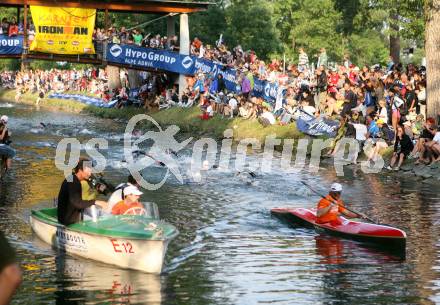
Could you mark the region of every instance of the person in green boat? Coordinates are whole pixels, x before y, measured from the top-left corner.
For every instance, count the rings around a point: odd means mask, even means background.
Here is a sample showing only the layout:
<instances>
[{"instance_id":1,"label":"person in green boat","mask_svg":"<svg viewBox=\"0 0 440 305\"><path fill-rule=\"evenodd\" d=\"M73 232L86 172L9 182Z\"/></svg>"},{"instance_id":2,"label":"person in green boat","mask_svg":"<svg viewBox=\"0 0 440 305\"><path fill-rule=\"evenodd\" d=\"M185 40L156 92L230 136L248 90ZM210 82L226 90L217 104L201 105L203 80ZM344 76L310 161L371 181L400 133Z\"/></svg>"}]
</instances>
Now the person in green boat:
<instances>
[{"instance_id":1,"label":"person in green boat","mask_svg":"<svg viewBox=\"0 0 440 305\"><path fill-rule=\"evenodd\" d=\"M112 211L112 215L132 214L139 215L145 214L145 210L143 206L139 201L140 196L143 194L136 186L132 185L125 187L122 191L124 199L119 202L113 206Z\"/></svg>"},{"instance_id":2,"label":"person in green boat","mask_svg":"<svg viewBox=\"0 0 440 305\"><path fill-rule=\"evenodd\" d=\"M74 173L63 181L58 197L58 221L62 224L66 226L80 221L83 210L93 205L97 205L104 209L107 207L107 202L98 200L83 200L82 193L81 181L88 180L92 174L91 161L85 158L81 158L74 169Z\"/></svg>"},{"instance_id":3,"label":"person in green boat","mask_svg":"<svg viewBox=\"0 0 440 305\"><path fill-rule=\"evenodd\" d=\"M108 200L108 206L106 211L105 212L111 215L113 207L119 202L124 200L124 196L123 189L129 186L134 186L138 188L140 187L140 186L134 177L130 174L127 179L127 181L128 182L117 185L114 191Z\"/></svg>"}]
</instances>

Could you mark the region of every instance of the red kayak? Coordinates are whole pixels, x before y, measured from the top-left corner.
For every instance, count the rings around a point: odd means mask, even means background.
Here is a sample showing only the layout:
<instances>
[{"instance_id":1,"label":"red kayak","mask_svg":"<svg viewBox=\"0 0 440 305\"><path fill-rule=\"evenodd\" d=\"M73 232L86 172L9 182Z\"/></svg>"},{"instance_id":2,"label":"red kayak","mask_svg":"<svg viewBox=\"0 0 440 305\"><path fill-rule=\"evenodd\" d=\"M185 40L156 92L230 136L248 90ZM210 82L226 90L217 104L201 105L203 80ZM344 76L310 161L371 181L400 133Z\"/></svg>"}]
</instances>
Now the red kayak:
<instances>
[{"instance_id":1,"label":"red kayak","mask_svg":"<svg viewBox=\"0 0 440 305\"><path fill-rule=\"evenodd\" d=\"M316 209L294 208L275 208L271 210L272 215L273 215L289 224L295 224L313 228L318 232L324 232L330 234L373 244L380 245L381 247L398 251L405 251L406 243L406 233L399 229L388 226L375 224L352 221L340 216L343 224L337 225L332 225L328 223L320 224L316 223Z\"/></svg>"}]
</instances>

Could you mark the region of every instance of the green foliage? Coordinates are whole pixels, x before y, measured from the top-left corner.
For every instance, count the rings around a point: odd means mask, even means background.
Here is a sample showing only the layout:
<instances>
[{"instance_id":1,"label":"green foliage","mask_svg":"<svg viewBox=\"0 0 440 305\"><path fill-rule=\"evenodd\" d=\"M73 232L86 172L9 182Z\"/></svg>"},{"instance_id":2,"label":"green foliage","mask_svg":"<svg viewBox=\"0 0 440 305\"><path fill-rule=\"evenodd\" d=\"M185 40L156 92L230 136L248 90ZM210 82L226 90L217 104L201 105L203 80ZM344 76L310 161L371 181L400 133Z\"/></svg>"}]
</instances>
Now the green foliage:
<instances>
[{"instance_id":1,"label":"green foliage","mask_svg":"<svg viewBox=\"0 0 440 305\"><path fill-rule=\"evenodd\" d=\"M344 53L344 41L342 33L337 32L338 25L342 23L342 14L336 11L332 0L322 0L318 1L315 0L311 1L300 1L301 5L299 10L294 11L292 15L293 25L290 35L291 39L295 41L295 46L305 48L309 55L309 59L316 62L317 60L312 60L311 56L318 54L320 48L325 47L331 60L341 60Z\"/></svg>"},{"instance_id":2,"label":"green foliage","mask_svg":"<svg viewBox=\"0 0 440 305\"><path fill-rule=\"evenodd\" d=\"M124 27L128 29L132 28L136 28L146 35L146 34L150 33L153 35L157 34L166 35L166 18L160 18L164 15L152 14L136 14L130 13L119 12L115 13L109 13L109 25L118 29ZM97 14L97 20L96 22L98 27L104 28L104 23L105 19L103 11Z\"/></svg>"},{"instance_id":3,"label":"green foliage","mask_svg":"<svg viewBox=\"0 0 440 305\"><path fill-rule=\"evenodd\" d=\"M20 61L17 59L0 59L0 70L3 71L7 70L8 71L12 71L19 70L20 68Z\"/></svg>"},{"instance_id":4,"label":"green foliage","mask_svg":"<svg viewBox=\"0 0 440 305\"><path fill-rule=\"evenodd\" d=\"M371 11L379 11L386 12L387 18L382 21L386 23L390 26L391 35L396 33L392 33L393 29L398 29L399 35L403 38L415 41L422 47L424 43L424 33L425 21L424 10L425 0L407 0L403 1L397 0L362 0L364 1L368 1L368 9Z\"/></svg>"},{"instance_id":5,"label":"green foliage","mask_svg":"<svg viewBox=\"0 0 440 305\"><path fill-rule=\"evenodd\" d=\"M221 34L225 32L226 26L226 18L224 6L223 1L219 0L217 5L211 5L207 11L198 13L190 16L189 20L190 34L192 38L197 37L202 40L206 44L214 44Z\"/></svg>"},{"instance_id":6,"label":"green foliage","mask_svg":"<svg viewBox=\"0 0 440 305\"><path fill-rule=\"evenodd\" d=\"M384 43L384 41L380 34L373 30L368 30L363 33L357 34L352 34L349 38L348 49L348 53L351 54L351 61L361 66L366 65L370 65L378 63L382 65L386 65L388 60L389 52L388 48Z\"/></svg>"},{"instance_id":7,"label":"green foliage","mask_svg":"<svg viewBox=\"0 0 440 305\"><path fill-rule=\"evenodd\" d=\"M282 1L278 0L274 2L274 11L276 26L279 31L280 35L280 39L284 46L286 54L291 57L294 53L295 45L295 41L291 37L291 30L294 23L294 13L300 9L300 4L298 0L288 0Z\"/></svg>"},{"instance_id":8,"label":"green foliage","mask_svg":"<svg viewBox=\"0 0 440 305\"><path fill-rule=\"evenodd\" d=\"M346 35L349 35L355 31L354 24L354 19L359 13L361 9L361 0L335 0L335 9L340 12L341 12L342 16L340 24L338 26L338 31L342 32Z\"/></svg>"},{"instance_id":9,"label":"green foliage","mask_svg":"<svg viewBox=\"0 0 440 305\"><path fill-rule=\"evenodd\" d=\"M274 17L274 9L272 3L262 0L234 0L230 6L226 7L226 27L224 36L227 45L231 46L235 46L239 44L246 50L252 49L257 53L260 58L266 59L269 54L281 51L282 47L279 39L279 35Z\"/></svg>"},{"instance_id":10,"label":"green foliage","mask_svg":"<svg viewBox=\"0 0 440 305\"><path fill-rule=\"evenodd\" d=\"M424 6L429 0L272 0L211 0L216 4L210 6L208 10L190 15L189 22L191 38L198 37L207 44L214 44L222 33L227 45L231 48L239 44L246 50L251 49L255 50L260 58L267 59L272 56L281 57L283 53L296 62L298 55L298 47L304 47L311 62L316 62L315 55L321 47L326 47L330 61L340 61L344 53L349 53L353 62L357 64L384 62L389 44L389 35L397 35L396 29L398 29L402 45L416 45L422 49L424 45L424 29L425 25ZM167 34L166 19L164 15L111 12L109 16L109 24L115 27L138 28L145 34ZM19 60L0 60L0 68L7 69L19 68ZM58 64L47 62L32 62L30 67L50 69L54 67L61 68ZM17 14L17 9L1 7L0 16L9 18ZM97 27L104 27L104 12L97 12ZM175 17L176 34L179 35L179 16ZM71 69L71 64L64 66ZM146 22L149 24L139 25Z\"/></svg>"}]
</instances>

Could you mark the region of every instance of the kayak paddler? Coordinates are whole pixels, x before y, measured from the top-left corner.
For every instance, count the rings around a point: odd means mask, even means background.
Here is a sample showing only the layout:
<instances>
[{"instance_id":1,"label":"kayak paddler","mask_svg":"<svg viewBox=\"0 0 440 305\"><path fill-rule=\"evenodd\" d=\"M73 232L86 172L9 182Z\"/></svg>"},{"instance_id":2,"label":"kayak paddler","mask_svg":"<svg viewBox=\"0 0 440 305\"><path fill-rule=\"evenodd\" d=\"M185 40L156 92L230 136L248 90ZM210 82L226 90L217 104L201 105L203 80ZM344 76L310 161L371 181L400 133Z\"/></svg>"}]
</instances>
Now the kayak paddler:
<instances>
[{"instance_id":1,"label":"kayak paddler","mask_svg":"<svg viewBox=\"0 0 440 305\"><path fill-rule=\"evenodd\" d=\"M338 183L332 183L329 193L326 197L321 199L318 203L317 210L317 218L316 223L329 223L333 225L338 225L342 224L342 223L338 215L342 214L349 218L354 218L358 217L358 215L344 208L344 203L341 199L342 185Z\"/></svg>"}]
</instances>

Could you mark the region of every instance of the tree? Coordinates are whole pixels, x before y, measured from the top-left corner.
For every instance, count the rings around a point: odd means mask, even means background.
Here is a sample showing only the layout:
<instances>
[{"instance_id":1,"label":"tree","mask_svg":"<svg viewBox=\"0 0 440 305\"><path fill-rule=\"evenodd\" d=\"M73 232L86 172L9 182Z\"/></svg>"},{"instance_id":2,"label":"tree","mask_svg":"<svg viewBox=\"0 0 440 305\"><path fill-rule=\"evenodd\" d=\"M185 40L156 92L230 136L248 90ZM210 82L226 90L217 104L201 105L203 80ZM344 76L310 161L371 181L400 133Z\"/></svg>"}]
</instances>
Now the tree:
<instances>
[{"instance_id":1,"label":"tree","mask_svg":"<svg viewBox=\"0 0 440 305\"><path fill-rule=\"evenodd\" d=\"M226 23L225 8L222 0L218 0L216 4L209 7L207 11L191 15L189 23L190 29L190 35L193 37L197 37L202 40L206 44L214 44L221 34L223 34L226 30Z\"/></svg>"},{"instance_id":2,"label":"tree","mask_svg":"<svg viewBox=\"0 0 440 305\"><path fill-rule=\"evenodd\" d=\"M354 24L355 17L359 14L362 5L361 0L335 0L335 9L342 13L342 21L339 25L339 30L343 32L345 35L349 35L356 31Z\"/></svg>"},{"instance_id":3,"label":"tree","mask_svg":"<svg viewBox=\"0 0 440 305\"><path fill-rule=\"evenodd\" d=\"M226 7L226 23L225 40L227 45L232 46L241 45L244 50L252 49L257 53L259 57L265 59L269 58L271 54L277 53L281 51L281 44L279 38L279 33L275 26L276 22L274 16L273 3L262 0L233 0L230 6Z\"/></svg>"},{"instance_id":4,"label":"tree","mask_svg":"<svg viewBox=\"0 0 440 305\"><path fill-rule=\"evenodd\" d=\"M333 0L310 0L306 1L300 1L300 7L292 15L293 22L290 34L291 39L294 40L297 47L304 47L309 54L309 58L318 52L321 47L325 47L331 59L336 60L341 60L345 50L343 34L337 32L338 25L341 24L342 14L336 11Z\"/></svg>"},{"instance_id":5,"label":"tree","mask_svg":"<svg viewBox=\"0 0 440 305\"><path fill-rule=\"evenodd\" d=\"M427 117L437 117L440 113L440 35L440 0L427 0L425 8L426 24L426 41L425 45L427 65Z\"/></svg>"},{"instance_id":6,"label":"tree","mask_svg":"<svg viewBox=\"0 0 440 305\"><path fill-rule=\"evenodd\" d=\"M376 64L386 65L388 60L389 52L388 48L384 41L383 37L374 30L368 29L362 33L355 33L351 34L348 38L348 53L351 54L351 61L355 63L360 66Z\"/></svg>"},{"instance_id":7,"label":"tree","mask_svg":"<svg viewBox=\"0 0 440 305\"><path fill-rule=\"evenodd\" d=\"M408 39L422 44L424 35L423 12L423 0L408 0L404 1L396 0L362 0L368 2L367 8L371 11L386 13L384 20L380 21L385 23L386 32L389 37L390 54L393 58L395 62L400 62L401 39Z\"/></svg>"},{"instance_id":8,"label":"tree","mask_svg":"<svg viewBox=\"0 0 440 305\"><path fill-rule=\"evenodd\" d=\"M278 0L274 2L274 17L276 25L280 35L280 40L283 45L284 50L288 56L292 56L295 53L296 43L295 39L292 37L291 32L292 27L294 24L294 13L299 10L301 6L298 0Z\"/></svg>"}]
</instances>

